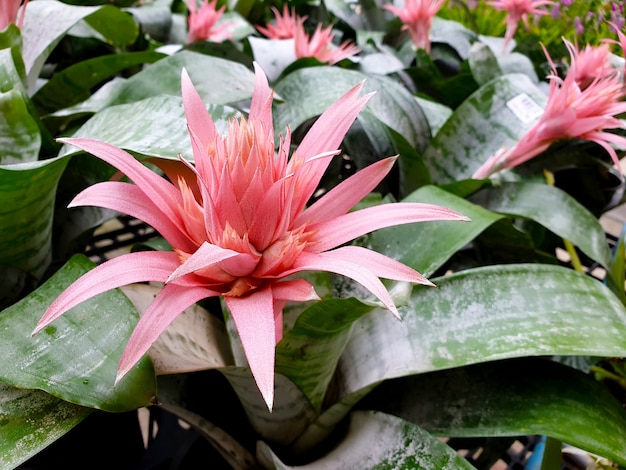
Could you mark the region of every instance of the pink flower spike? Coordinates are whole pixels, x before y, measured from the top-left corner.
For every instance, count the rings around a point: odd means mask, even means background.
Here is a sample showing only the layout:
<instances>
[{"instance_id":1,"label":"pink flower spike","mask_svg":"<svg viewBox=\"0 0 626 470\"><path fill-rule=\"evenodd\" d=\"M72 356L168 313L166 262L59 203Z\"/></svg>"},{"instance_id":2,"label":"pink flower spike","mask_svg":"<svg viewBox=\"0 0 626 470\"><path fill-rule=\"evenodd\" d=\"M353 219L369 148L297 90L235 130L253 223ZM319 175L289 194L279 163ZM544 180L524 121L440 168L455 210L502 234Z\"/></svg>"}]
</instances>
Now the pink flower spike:
<instances>
[{"instance_id":1,"label":"pink flower spike","mask_svg":"<svg viewBox=\"0 0 626 470\"><path fill-rule=\"evenodd\" d=\"M431 220L468 220L458 213L437 206L407 203L389 204L352 213L346 213L388 174L395 158L380 160L351 177L309 208L305 208L332 158L340 152L339 146L371 94L361 95L362 84L355 86L341 97L318 118L291 157L289 135L275 144L272 114L272 91L261 69L255 65L256 76L249 116L229 120L226 136L217 133L210 116L186 73L181 74L183 101L195 162L170 160L162 165L171 182L148 169L127 152L105 143L83 139L64 139L113 165L127 175L134 183L107 182L95 185L77 196L74 204L102 205L126 212L150 222L168 241L175 252L127 255L92 270L71 287L44 314L42 324L47 324L73 306L104 290L140 280L156 280L167 283L139 322L130 339L119 364L118 381L129 371L172 320L190 305L205 297L222 296L230 310L252 373L268 409L273 405L275 344L282 336L282 311L287 301L309 301L318 299L313 286L305 280L289 278L303 270L323 270L350 277L364 286L396 316L397 310L380 277L414 283L429 284L419 273L383 255L356 246L327 251L368 232L393 225Z\"/></svg>"},{"instance_id":2,"label":"pink flower spike","mask_svg":"<svg viewBox=\"0 0 626 470\"><path fill-rule=\"evenodd\" d=\"M217 24L224 12L225 7L217 9L217 0L210 1L202 0L201 6L199 10L197 8L197 0L187 0L187 6L189 11L188 24L189 30L188 32L187 43L192 43L198 41L202 41L221 42L231 37L230 30L232 26L229 22L218 26Z\"/></svg>"},{"instance_id":3,"label":"pink flower spike","mask_svg":"<svg viewBox=\"0 0 626 470\"><path fill-rule=\"evenodd\" d=\"M265 27L259 26L256 27L259 32L269 39L289 39L294 38L296 25L301 18L303 22L307 17L299 17L295 12L295 8L290 10L288 5L286 2L283 6L283 11L282 15L275 7L270 8L274 12L275 24L268 23Z\"/></svg>"},{"instance_id":4,"label":"pink flower spike","mask_svg":"<svg viewBox=\"0 0 626 470\"><path fill-rule=\"evenodd\" d=\"M304 27L304 19L300 18L296 21L294 39L295 54L298 59L303 58L312 57L322 62L332 65L343 60L351 57L359 53L360 49L350 42L346 41L339 46L334 46L333 41L335 33L332 30L332 25L324 28L318 24L313 34L309 36Z\"/></svg>"},{"instance_id":5,"label":"pink flower spike","mask_svg":"<svg viewBox=\"0 0 626 470\"><path fill-rule=\"evenodd\" d=\"M399 7L392 5L385 5L384 8L390 11L400 18L403 24L403 30L409 31L409 35L414 45L418 49L423 49L429 53L431 47L430 40L430 34L433 18L443 6L446 0L404 0L404 7Z\"/></svg>"},{"instance_id":6,"label":"pink flower spike","mask_svg":"<svg viewBox=\"0 0 626 470\"><path fill-rule=\"evenodd\" d=\"M485 178L502 169L512 168L537 156L555 142L565 139L577 138L596 142L606 150L615 165L619 170L619 160L617 154L610 144L626 145L626 138L605 131L612 129L625 129L626 127L616 116L626 113L625 90L618 71L609 72L598 70L596 76L590 80L583 71L588 69L589 51L580 53L570 42L565 41L571 60L571 68L564 80L558 77L552 60L544 48L548 61L553 67L552 73L549 77L550 85L547 103L543 113L529 131L510 149L501 149L478 168L472 178Z\"/></svg>"},{"instance_id":7,"label":"pink flower spike","mask_svg":"<svg viewBox=\"0 0 626 470\"><path fill-rule=\"evenodd\" d=\"M549 14L549 10L540 8L544 6L554 6L556 2L549 0L489 0L487 3L497 10L503 10L507 12L506 21L506 29L504 45L504 49L513 38L517 30L519 22L522 21L528 28L529 15L534 15L541 16Z\"/></svg>"}]
</instances>

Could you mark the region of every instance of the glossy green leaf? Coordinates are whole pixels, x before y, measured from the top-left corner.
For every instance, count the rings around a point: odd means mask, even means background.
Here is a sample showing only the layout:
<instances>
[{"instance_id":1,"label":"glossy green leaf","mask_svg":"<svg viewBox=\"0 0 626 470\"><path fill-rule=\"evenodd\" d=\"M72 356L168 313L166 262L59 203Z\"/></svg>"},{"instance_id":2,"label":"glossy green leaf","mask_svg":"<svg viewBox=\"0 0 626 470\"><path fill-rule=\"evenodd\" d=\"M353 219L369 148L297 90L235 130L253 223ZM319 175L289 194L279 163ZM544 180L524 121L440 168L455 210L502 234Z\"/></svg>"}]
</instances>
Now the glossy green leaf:
<instances>
[{"instance_id":1,"label":"glossy green leaf","mask_svg":"<svg viewBox=\"0 0 626 470\"><path fill-rule=\"evenodd\" d=\"M470 69L474 78L479 85L483 85L492 80L502 75L502 71L495 55L487 45L479 42L476 42L470 47L468 59Z\"/></svg>"},{"instance_id":2,"label":"glossy green leaf","mask_svg":"<svg viewBox=\"0 0 626 470\"><path fill-rule=\"evenodd\" d=\"M19 48L14 47L0 48L0 164L17 163L37 160L41 144L41 135L36 117L32 115L31 104L23 83L24 75L23 64L19 55ZM9 28L5 34L13 30Z\"/></svg>"},{"instance_id":3,"label":"glossy green leaf","mask_svg":"<svg viewBox=\"0 0 626 470\"><path fill-rule=\"evenodd\" d=\"M386 414L368 411L357 411L351 414L347 431L340 443L328 453L308 464L291 466L283 463L271 450L267 445L263 444L258 448L259 457L266 467L281 470L322 470L333 468L366 470L417 469L426 470L437 469L443 470L470 469L474 468L462 457L447 445L417 426L395 417Z\"/></svg>"},{"instance_id":4,"label":"glossy green leaf","mask_svg":"<svg viewBox=\"0 0 626 470\"><path fill-rule=\"evenodd\" d=\"M623 337L626 332L626 310L615 296L600 282L569 269L538 264L522 264L479 268L432 280L438 288L413 288L413 294L407 306L400 308L403 320L399 321L384 310L377 309L365 315L355 325L338 367L339 388L344 394L308 427L297 443L306 449L322 441L358 401L368 394L374 386L385 380L495 360L528 356L573 355L578 356L623 357L626 353Z\"/></svg>"},{"instance_id":5,"label":"glossy green leaf","mask_svg":"<svg viewBox=\"0 0 626 470\"><path fill-rule=\"evenodd\" d=\"M575 446L611 459L622 465L626 463L626 413L619 401L589 375L563 365L542 359L524 359L484 364L398 379L384 384L366 400L365 407L373 407L411 421L438 435L453 437L490 436L513 436L535 434L545 434Z\"/></svg>"},{"instance_id":6,"label":"glossy green leaf","mask_svg":"<svg viewBox=\"0 0 626 470\"><path fill-rule=\"evenodd\" d=\"M248 368L244 367L225 367L218 370L227 378L233 388L246 412L248 418L252 426L263 439L274 444L285 446L290 444L303 432L305 428L315 417L315 412L304 395L294 384L281 374L275 374L275 392L273 408L270 413Z\"/></svg>"},{"instance_id":7,"label":"glossy green leaf","mask_svg":"<svg viewBox=\"0 0 626 470\"><path fill-rule=\"evenodd\" d=\"M11 90L0 94L0 163L4 165L12 163L32 162L37 159L41 142L41 138L37 124L30 114L22 95L18 90Z\"/></svg>"},{"instance_id":8,"label":"glossy green leaf","mask_svg":"<svg viewBox=\"0 0 626 470\"><path fill-rule=\"evenodd\" d=\"M109 104L124 104L163 94L181 96L181 85L180 80L182 67L186 69L196 89L206 104L226 104L235 103L251 98L254 85L254 76L253 72L241 64L223 59L187 51L182 51L155 63L129 78L118 91L116 95Z\"/></svg>"},{"instance_id":9,"label":"glossy green leaf","mask_svg":"<svg viewBox=\"0 0 626 470\"><path fill-rule=\"evenodd\" d=\"M69 402L106 411L126 411L149 405L156 395L154 370L151 361L146 357L140 361L118 385L114 387L117 366L122 352L138 319L137 312L127 298L118 291L110 291L90 299L71 310L33 337L31 333L48 306L69 284L93 267L93 263L81 255L76 255L59 271L36 291L2 312L0 316L0 355L4 358L0 365L0 379L8 384L22 388L40 389Z\"/></svg>"},{"instance_id":10,"label":"glossy green leaf","mask_svg":"<svg viewBox=\"0 0 626 470\"><path fill-rule=\"evenodd\" d=\"M275 104L275 129L277 133L284 133L284 129L288 126L293 130L308 120L319 115L344 93L358 83L365 81L363 93L376 91L376 95L369 101L366 108L382 122L402 135L414 146L420 149L424 149L430 137L428 125L421 109L412 96L406 89L390 78L370 76L354 71L333 67L322 66L299 69L287 75L276 84L275 91L284 102Z\"/></svg>"},{"instance_id":11,"label":"glossy green leaf","mask_svg":"<svg viewBox=\"0 0 626 470\"><path fill-rule=\"evenodd\" d=\"M163 95L145 99L137 102L109 107L96 114L77 131L73 136L99 140L145 156L169 158L177 160L179 152L188 160L193 161L190 138L187 130L185 116L181 98ZM217 130L225 131L227 119L233 116L236 112L232 108L216 105L209 107L209 111L216 124ZM77 149L71 146L65 146L60 153L64 155L75 152Z\"/></svg>"},{"instance_id":12,"label":"glossy green leaf","mask_svg":"<svg viewBox=\"0 0 626 470\"><path fill-rule=\"evenodd\" d=\"M54 74L48 82L33 95L33 100L41 113L48 113L77 104L91 96L91 90L104 81L130 67L154 62L164 57L164 55L156 52L134 52L108 55L85 60Z\"/></svg>"},{"instance_id":13,"label":"glossy green leaf","mask_svg":"<svg viewBox=\"0 0 626 470\"><path fill-rule=\"evenodd\" d=\"M83 420L92 410L59 399L39 390L30 390L14 388L0 382L0 461L2 468L15 468L43 449L70 430Z\"/></svg>"},{"instance_id":14,"label":"glossy green leaf","mask_svg":"<svg viewBox=\"0 0 626 470\"><path fill-rule=\"evenodd\" d=\"M508 104L511 100L524 95L535 103L532 109L542 109L547 97L526 75L512 74L499 77L489 82L480 88L459 106L430 143L423 155L424 160L429 169L433 182L440 184L471 177L484 161L501 147L516 143L533 124L532 115L520 114L516 107ZM517 116L512 109L518 111Z\"/></svg>"},{"instance_id":15,"label":"glossy green leaf","mask_svg":"<svg viewBox=\"0 0 626 470\"><path fill-rule=\"evenodd\" d=\"M42 276L51 260L52 225L56 190L58 182L67 163L68 158L58 158L37 162L0 166L0 264L20 268L38 278Z\"/></svg>"},{"instance_id":16,"label":"glossy green leaf","mask_svg":"<svg viewBox=\"0 0 626 470\"><path fill-rule=\"evenodd\" d=\"M342 357L342 373L348 393L385 379L500 359L528 356L557 355L625 356L626 348L623 339L626 332L626 310L619 300L599 281L566 268L537 264L486 266L433 280L438 288L414 288L411 300L402 310L403 321L397 321L384 310L374 310L359 321Z\"/></svg>"},{"instance_id":17,"label":"glossy green leaf","mask_svg":"<svg viewBox=\"0 0 626 470\"><path fill-rule=\"evenodd\" d=\"M514 183L504 183L499 186L483 189L474 197L473 201L494 212L528 218L534 220L559 236L570 241L589 257L609 270L611 263L611 255L604 230L597 219L585 208L565 192L555 187L544 184L521 182Z\"/></svg>"},{"instance_id":18,"label":"glossy green leaf","mask_svg":"<svg viewBox=\"0 0 626 470\"><path fill-rule=\"evenodd\" d=\"M300 314L293 328L286 332L276 350L276 371L286 376L305 394L315 410L319 412L337 364L350 335L352 323L374 308L354 299L331 299L315 303Z\"/></svg>"},{"instance_id":19,"label":"glossy green leaf","mask_svg":"<svg viewBox=\"0 0 626 470\"><path fill-rule=\"evenodd\" d=\"M90 16L90 24L104 35L105 39L119 46L131 43L138 34L138 27L130 15L117 8L110 5L98 6L75 6L52 0L40 0L28 6L22 28L24 62L28 76L29 89L33 90L40 72L48 56L73 25ZM54 21L49 20L54 17Z\"/></svg>"}]
</instances>

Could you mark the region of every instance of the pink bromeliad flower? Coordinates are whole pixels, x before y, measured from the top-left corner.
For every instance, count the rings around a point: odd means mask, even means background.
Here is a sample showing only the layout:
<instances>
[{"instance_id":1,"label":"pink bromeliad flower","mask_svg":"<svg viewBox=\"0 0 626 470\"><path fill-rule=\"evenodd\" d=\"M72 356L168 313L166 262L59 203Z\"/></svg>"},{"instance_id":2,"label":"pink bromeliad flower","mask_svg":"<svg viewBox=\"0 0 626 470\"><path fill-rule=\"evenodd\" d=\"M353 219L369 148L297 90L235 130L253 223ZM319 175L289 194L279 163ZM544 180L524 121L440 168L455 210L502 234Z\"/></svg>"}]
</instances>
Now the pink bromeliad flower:
<instances>
[{"instance_id":1,"label":"pink bromeliad flower","mask_svg":"<svg viewBox=\"0 0 626 470\"><path fill-rule=\"evenodd\" d=\"M324 28L318 24L312 35L309 35L304 28L304 18L298 18L296 22L294 41L295 52L296 58L303 58L312 57L322 62L332 65L343 60L359 53L361 50L348 40L337 46L333 45L333 39L335 34L332 30L332 24Z\"/></svg>"},{"instance_id":2,"label":"pink bromeliad flower","mask_svg":"<svg viewBox=\"0 0 626 470\"><path fill-rule=\"evenodd\" d=\"M609 43L605 42L597 46L586 45L585 48L578 50L572 45L566 42L566 45L570 51L570 56L576 58L572 62L568 75L573 74L575 80L582 90L596 79L616 72L611 63L611 53Z\"/></svg>"},{"instance_id":3,"label":"pink bromeliad flower","mask_svg":"<svg viewBox=\"0 0 626 470\"><path fill-rule=\"evenodd\" d=\"M404 0L404 7L398 7L394 5L385 5L384 9L387 9L399 17L403 24L402 30L407 30L416 48L423 49L427 52L430 52L430 32L433 18L442 7L446 0Z\"/></svg>"},{"instance_id":4,"label":"pink bromeliad flower","mask_svg":"<svg viewBox=\"0 0 626 470\"><path fill-rule=\"evenodd\" d=\"M18 19L18 14L22 1L20 0L0 0L0 31L5 30L10 24L14 24L20 28L23 23L25 11L28 0L24 0L21 12Z\"/></svg>"},{"instance_id":5,"label":"pink bromeliad flower","mask_svg":"<svg viewBox=\"0 0 626 470\"><path fill-rule=\"evenodd\" d=\"M35 328L34 334L74 306L102 292L131 283L150 281L166 284L138 322L120 360L116 383L132 368L164 330L184 310L205 297L222 296L231 313L254 379L270 410L273 404L275 345L282 337L282 310L287 301L304 301L318 299L311 283L291 276L304 271L327 271L352 278L371 292L388 310L398 315L393 299L378 277L413 283L430 284L422 275L397 261L363 247L346 245L350 240L383 227L432 220L469 220L452 210L428 204L394 203L348 212L363 197L374 189L390 170L396 158L388 158L368 166L341 183L310 206L306 206L350 126L372 95L360 96L362 85L353 87L320 116L289 159L290 133L281 139L276 153L272 117L273 94L263 72L256 66L256 80L248 118L230 121L226 138L218 134L212 120L185 71L182 75L182 97L193 149L194 164L183 160L164 166L171 182L162 178L121 149L102 142L78 138L61 140L103 159L128 176L134 183L111 181L93 185L76 196L70 206L96 205L125 213L150 223L175 249L171 252L139 252L122 255L99 266L76 281L54 301Z\"/></svg>"},{"instance_id":6,"label":"pink bromeliad flower","mask_svg":"<svg viewBox=\"0 0 626 470\"><path fill-rule=\"evenodd\" d=\"M562 139L577 138L593 141L603 147L611 157L615 165L619 168L619 158L611 143L626 146L626 138L606 130L626 127L616 116L626 112L626 103L623 99L626 94L619 72L599 74L590 83L583 72L589 69L589 63L584 62L590 58L587 52L580 53L573 44L564 40L571 56L571 68L564 80L558 77L555 66L544 47L544 51L552 67L552 74L548 77L550 81L548 100L543 113L535 125L510 149L502 148L486 161L474 174L474 178L485 178L502 169L514 167L529 160L543 152L553 143ZM586 77L584 83L579 82L581 74Z\"/></svg>"},{"instance_id":7,"label":"pink bromeliad flower","mask_svg":"<svg viewBox=\"0 0 626 470\"><path fill-rule=\"evenodd\" d=\"M503 10L507 12L506 23L506 28L504 45L505 49L513 38L517 30L520 19L528 27L529 15L536 15L540 16L548 14L549 12L540 7L547 6L552 6L556 4L550 0L489 0L487 3L498 10Z\"/></svg>"},{"instance_id":8,"label":"pink bromeliad flower","mask_svg":"<svg viewBox=\"0 0 626 470\"><path fill-rule=\"evenodd\" d=\"M257 29L269 39L277 40L284 39L293 39L295 58L299 59L311 57L331 65L357 54L361 51L353 43L346 41L337 47L333 43L335 34L332 30L332 25L325 28L318 24L312 36L305 31L304 23L307 17L296 15L294 8L290 11L287 5L284 5L282 16L277 9L272 8L275 16L275 24L267 24L265 28L257 25Z\"/></svg>"},{"instance_id":9,"label":"pink bromeliad flower","mask_svg":"<svg viewBox=\"0 0 626 470\"><path fill-rule=\"evenodd\" d=\"M296 25L299 17L295 14L295 9L289 10L288 4L284 4L282 15L276 7L271 7L275 17L275 24L269 23L264 27L262 26L257 26L257 28L263 35L269 39L290 39L295 37ZM302 20L307 18L305 15Z\"/></svg>"},{"instance_id":10,"label":"pink bromeliad flower","mask_svg":"<svg viewBox=\"0 0 626 470\"><path fill-rule=\"evenodd\" d=\"M209 1L203 0L199 10L197 8L197 0L187 0L187 6L189 11L187 43L192 43L198 41L204 41L221 42L230 37L230 31L231 25L228 23L216 26L223 14L225 7L217 8L217 0Z\"/></svg>"}]
</instances>

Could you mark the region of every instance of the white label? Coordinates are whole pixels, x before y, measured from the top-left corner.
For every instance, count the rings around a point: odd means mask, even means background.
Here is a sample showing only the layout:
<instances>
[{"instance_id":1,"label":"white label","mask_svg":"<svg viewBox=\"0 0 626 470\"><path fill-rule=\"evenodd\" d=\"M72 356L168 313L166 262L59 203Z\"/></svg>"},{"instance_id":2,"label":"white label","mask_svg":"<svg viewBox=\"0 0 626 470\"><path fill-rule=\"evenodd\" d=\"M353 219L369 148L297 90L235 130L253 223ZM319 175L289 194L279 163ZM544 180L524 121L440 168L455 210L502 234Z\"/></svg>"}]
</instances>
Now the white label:
<instances>
[{"instance_id":1,"label":"white label","mask_svg":"<svg viewBox=\"0 0 626 470\"><path fill-rule=\"evenodd\" d=\"M528 96L524 93L522 93L508 101L506 105L515 115L519 120L526 124L530 123L543 114L543 109Z\"/></svg>"}]
</instances>

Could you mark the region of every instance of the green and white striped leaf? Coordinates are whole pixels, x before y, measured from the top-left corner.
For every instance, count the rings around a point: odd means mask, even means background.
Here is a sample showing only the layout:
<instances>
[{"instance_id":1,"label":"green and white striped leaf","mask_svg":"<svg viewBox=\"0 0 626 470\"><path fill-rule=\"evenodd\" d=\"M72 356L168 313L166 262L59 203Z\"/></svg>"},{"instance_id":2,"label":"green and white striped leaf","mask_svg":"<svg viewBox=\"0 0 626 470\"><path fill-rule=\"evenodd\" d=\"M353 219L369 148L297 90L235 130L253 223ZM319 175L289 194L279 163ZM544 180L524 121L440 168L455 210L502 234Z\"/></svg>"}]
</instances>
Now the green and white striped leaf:
<instances>
[{"instance_id":1,"label":"green and white striped leaf","mask_svg":"<svg viewBox=\"0 0 626 470\"><path fill-rule=\"evenodd\" d=\"M349 338L352 324L374 308L355 299L331 299L315 303L300 314L293 328L286 332L276 349L276 371L290 379L304 394L318 414L321 409L324 398L340 357Z\"/></svg>"},{"instance_id":2,"label":"green and white striped leaf","mask_svg":"<svg viewBox=\"0 0 626 470\"><path fill-rule=\"evenodd\" d=\"M188 161L193 161L190 138L186 125L186 121L181 97L162 95L145 99L137 102L109 107L96 114L79 129L73 136L100 140L144 156L177 159L180 152ZM217 105L208 107L218 131L225 131L227 120L237 113L233 108ZM76 152L76 148L65 145L61 151L61 156Z\"/></svg>"},{"instance_id":3,"label":"green and white striped leaf","mask_svg":"<svg viewBox=\"0 0 626 470\"><path fill-rule=\"evenodd\" d=\"M129 78L118 90L110 105L128 103L163 94L177 96L181 96L181 69L186 69L195 87L205 103L219 105L236 103L251 98L254 85L254 73L240 63L185 50L167 57L155 63Z\"/></svg>"},{"instance_id":4,"label":"green and white striped leaf","mask_svg":"<svg viewBox=\"0 0 626 470\"><path fill-rule=\"evenodd\" d=\"M61 316L37 335L31 336L33 329L52 301L75 280L95 265L82 255L76 255L68 263L43 285L19 302L4 310L0 316L0 355L4 358L0 363L0 380L9 385L30 389L40 389L69 402L88 407L116 412L136 409L150 404L156 394L156 383L153 366L147 357L141 360L115 388L114 384L118 362L138 319L137 313L130 301L120 292L116 290L105 293L86 301Z\"/></svg>"},{"instance_id":5,"label":"green and white striped leaf","mask_svg":"<svg viewBox=\"0 0 626 470\"><path fill-rule=\"evenodd\" d=\"M0 166L0 264L18 268L29 273L38 278L43 275L51 260L52 225L56 190L60 178L68 161L68 158L57 158L44 161Z\"/></svg>"},{"instance_id":6,"label":"green and white striped leaf","mask_svg":"<svg viewBox=\"0 0 626 470\"><path fill-rule=\"evenodd\" d=\"M275 104L275 131L282 134L287 126L294 130L306 121L319 115L344 93L356 84L365 81L363 93L376 91L376 95L369 101L366 108L382 122L402 135L414 146L423 150L430 138L428 124L421 109L409 91L390 78L369 76L359 72L333 67L322 66L299 69L287 75L275 85L275 92L284 102Z\"/></svg>"},{"instance_id":7,"label":"green and white striped leaf","mask_svg":"<svg viewBox=\"0 0 626 470\"><path fill-rule=\"evenodd\" d=\"M459 106L430 143L423 156L434 183L441 184L468 178L478 169L483 162L501 147L515 144L533 124L533 112L526 114L520 113L519 108L510 104L513 99L521 100L522 103L533 103L532 110L537 111L543 108L547 97L525 74L511 74L498 77L482 86Z\"/></svg>"},{"instance_id":8,"label":"green and white striped leaf","mask_svg":"<svg viewBox=\"0 0 626 470\"><path fill-rule=\"evenodd\" d=\"M21 464L39 452L73 428L91 413L91 409L72 404L41 391L14 388L0 382L0 467L8 469L16 468Z\"/></svg>"},{"instance_id":9,"label":"green and white striped leaf","mask_svg":"<svg viewBox=\"0 0 626 470\"><path fill-rule=\"evenodd\" d=\"M77 104L91 96L91 90L106 80L133 66L152 63L166 56L162 54L150 51L112 54L88 59L80 62L54 74L47 83L34 94L33 100L42 114L50 113Z\"/></svg>"},{"instance_id":10,"label":"green and white striped leaf","mask_svg":"<svg viewBox=\"0 0 626 470\"><path fill-rule=\"evenodd\" d=\"M626 464L626 412L617 399L589 375L569 367L543 359L526 359L501 361L397 379L384 384L367 398L363 406L381 410L415 423L437 435L452 437L481 437L544 434L622 464Z\"/></svg>"},{"instance_id":11,"label":"green and white striped leaf","mask_svg":"<svg viewBox=\"0 0 626 470\"><path fill-rule=\"evenodd\" d=\"M570 241L593 260L599 263L605 268L610 269L611 263L611 253L607 243L604 231L597 218L568 194L558 188L544 184L525 182L503 183L499 186L483 189L471 200L494 212L533 219L559 236Z\"/></svg>"},{"instance_id":12,"label":"green and white striped leaf","mask_svg":"<svg viewBox=\"0 0 626 470\"><path fill-rule=\"evenodd\" d=\"M537 264L485 266L432 280L439 288L433 289L414 287L410 304L401 309L403 321L397 321L382 310L375 310L365 316L354 326L353 333L340 361L346 394L385 379L507 358L550 355L587 355L603 357L620 357L626 355L626 310L619 300L599 281L566 268Z\"/></svg>"},{"instance_id":13,"label":"green and white striped leaf","mask_svg":"<svg viewBox=\"0 0 626 470\"><path fill-rule=\"evenodd\" d=\"M585 355L604 357L621 357L625 355L626 311L620 302L602 283L569 269L539 264L503 265L475 269L432 280L439 287L432 289L415 287L409 305L400 309L404 320L398 321L385 310L377 309L362 317L353 327L351 338L338 365L339 388L345 394L312 424L300 439L303 448L314 446L330 433L350 408L376 385L385 380L490 361L528 356Z\"/></svg>"},{"instance_id":14,"label":"green and white striped leaf","mask_svg":"<svg viewBox=\"0 0 626 470\"><path fill-rule=\"evenodd\" d=\"M91 6L75 6L52 0L39 0L28 5L22 27L23 47L23 56L28 77L29 89L34 90L36 81L47 58L56 46L72 27L82 20L88 18L91 27L103 35L105 39L120 48L133 42L137 36L139 29L132 16L111 5Z\"/></svg>"},{"instance_id":15,"label":"green and white striped leaf","mask_svg":"<svg viewBox=\"0 0 626 470\"><path fill-rule=\"evenodd\" d=\"M279 373L275 374L275 394L272 412L267 409L267 405L261 396L255 381L247 367L226 367L219 370L228 380L242 404L252 426L264 440L276 445L285 446L291 444L304 430L307 425L315 419L315 412L302 392L288 379Z\"/></svg>"},{"instance_id":16,"label":"green and white striped leaf","mask_svg":"<svg viewBox=\"0 0 626 470\"><path fill-rule=\"evenodd\" d=\"M16 53L16 47L8 47L0 50L0 164L19 163L37 160L41 145L41 136L36 118L31 115L31 104L23 83L23 65L19 56L19 49ZM13 30L10 28L3 34L7 35ZM5 36L6 41L12 39ZM13 40L18 41L19 36Z\"/></svg>"},{"instance_id":17,"label":"green and white striped leaf","mask_svg":"<svg viewBox=\"0 0 626 470\"><path fill-rule=\"evenodd\" d=\"M351 414L347 432L339 444L328 453L309 464L292 466L284 464L266 444L260 443L257 448L258 457L266 468L274 468L278 470L324 470L332 468L350 470L389 469L454 470L475 468L451 448L421 428L408 422L386 414L368 411L358 411Z\"/></svg>"}]
</instances>

